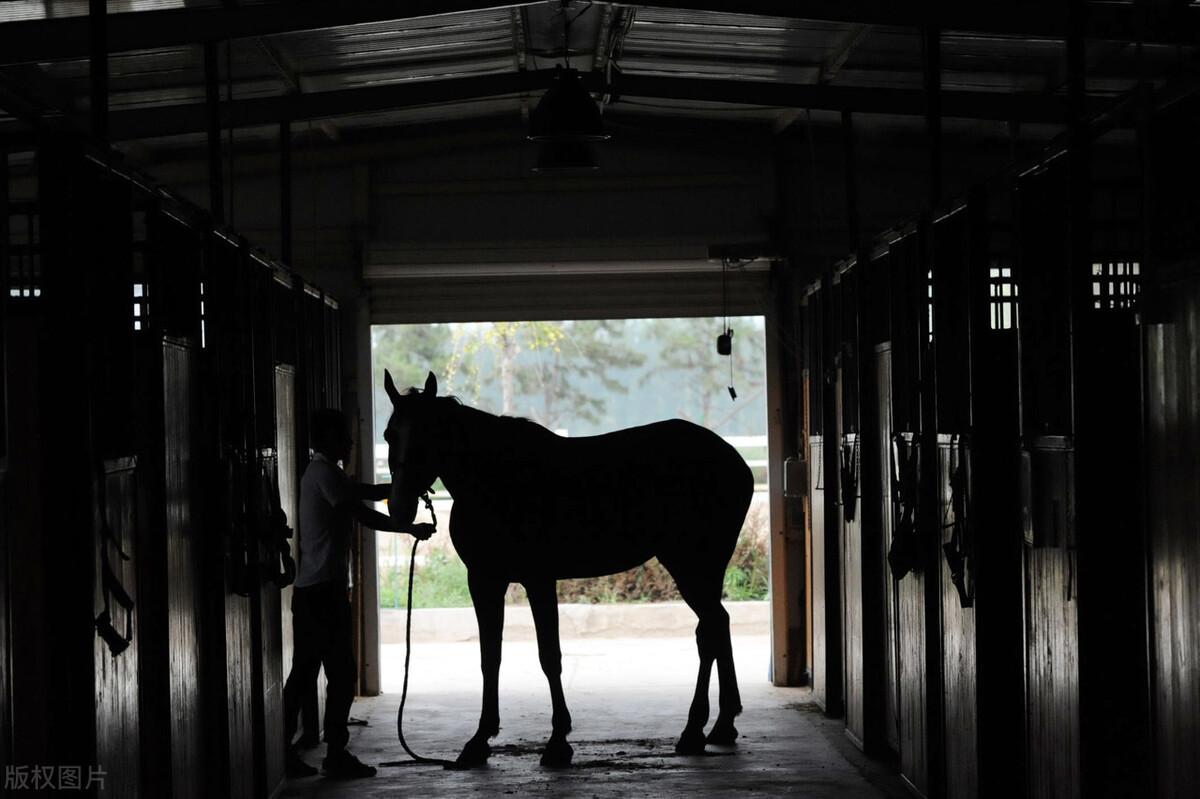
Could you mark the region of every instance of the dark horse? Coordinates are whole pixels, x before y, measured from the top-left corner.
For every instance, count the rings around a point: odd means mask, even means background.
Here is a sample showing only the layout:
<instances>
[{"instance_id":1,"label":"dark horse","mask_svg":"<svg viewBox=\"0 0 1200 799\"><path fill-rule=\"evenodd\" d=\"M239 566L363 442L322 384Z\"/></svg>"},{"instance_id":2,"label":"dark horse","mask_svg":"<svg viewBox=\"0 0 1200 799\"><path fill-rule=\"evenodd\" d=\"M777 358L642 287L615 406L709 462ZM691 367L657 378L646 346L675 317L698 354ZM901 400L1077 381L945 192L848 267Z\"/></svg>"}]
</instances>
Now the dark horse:
<instances>
[{"instance_id":1,"label":"dark horse","mask_svg":"<svg viewBox=\"0 0 1200 799\"><path fill-rule=\"evenodd\" d=\"M574 752L566 740L572 724L562 689L556 580L620 573L656 556L676 582L683 599L699 617L696 633L700 664L695 694L676 752L702 754L706 742L729 746L738 737L733 718L741 712L729 631L729 616L720 603L724 575L753 494L752 472L737 452L713 432L682 420L666 421L592 437L563 438L529 420L495 416L463 405L451 397L437 397L436 377L430 372L423 392L412 388L401 394L385 371L385 387L394 407L385 434L392 478L389 513L403 524L414 519L418 500L439 476L455 501L450 527L451 540L465 565L480 634L483 698L479 728L458 756L458 766L484 765L491 752L488 740L499 732L498 688L505 591L511 582L525 587L535 622L540 662L549 682L553 708L552 733L540 761L547 766L568 766ZM706 739L704 728L709 716L708 689L713 661L718 667L720 690L718 718Z\"/></svg>"}]
</instances>

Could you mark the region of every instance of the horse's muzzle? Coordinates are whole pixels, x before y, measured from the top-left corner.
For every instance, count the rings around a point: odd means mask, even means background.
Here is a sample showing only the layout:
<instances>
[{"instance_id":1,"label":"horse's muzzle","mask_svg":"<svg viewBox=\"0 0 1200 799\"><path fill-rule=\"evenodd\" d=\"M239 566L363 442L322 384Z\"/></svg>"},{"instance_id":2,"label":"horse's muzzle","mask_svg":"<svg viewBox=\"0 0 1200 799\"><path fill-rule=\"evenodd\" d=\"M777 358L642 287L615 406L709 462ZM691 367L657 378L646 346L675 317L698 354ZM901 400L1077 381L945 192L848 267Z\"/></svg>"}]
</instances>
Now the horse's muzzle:
<instances>
[{"instance_id":1,"label":"horse's muzzle","mask_svg":"<svg viewBox=\"0 0 1200 799\"><path fill-rule=\"evenodd\" d=\"M393 481L391 485L391 489L388 504L388 512L392 520L401 524L411 524L415 518L417 510L417 497L405 497L399 482Z\"/></svg>"}]
</instances>

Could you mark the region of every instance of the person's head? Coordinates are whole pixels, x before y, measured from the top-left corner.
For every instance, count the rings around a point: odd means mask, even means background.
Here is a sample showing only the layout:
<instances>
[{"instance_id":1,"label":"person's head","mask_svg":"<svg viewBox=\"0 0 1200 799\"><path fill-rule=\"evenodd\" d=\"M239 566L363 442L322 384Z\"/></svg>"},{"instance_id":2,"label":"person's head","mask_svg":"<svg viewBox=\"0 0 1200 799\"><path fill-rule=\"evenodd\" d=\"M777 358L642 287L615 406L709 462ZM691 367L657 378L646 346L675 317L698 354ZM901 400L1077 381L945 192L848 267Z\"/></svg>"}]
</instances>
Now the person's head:
<instances>
[{"instance_id":1,"label":"person's head","mask_svg":"<svg viewBox=\"0 0 1200 799\"><path fill-rule=\"evenodd\" d=\"M352 439L347 418L341 411L334 409L320 409L313 414L310 425L310 442L312 449L335 461L349 461L352 443Z\"/></svg>"}]
</instances>

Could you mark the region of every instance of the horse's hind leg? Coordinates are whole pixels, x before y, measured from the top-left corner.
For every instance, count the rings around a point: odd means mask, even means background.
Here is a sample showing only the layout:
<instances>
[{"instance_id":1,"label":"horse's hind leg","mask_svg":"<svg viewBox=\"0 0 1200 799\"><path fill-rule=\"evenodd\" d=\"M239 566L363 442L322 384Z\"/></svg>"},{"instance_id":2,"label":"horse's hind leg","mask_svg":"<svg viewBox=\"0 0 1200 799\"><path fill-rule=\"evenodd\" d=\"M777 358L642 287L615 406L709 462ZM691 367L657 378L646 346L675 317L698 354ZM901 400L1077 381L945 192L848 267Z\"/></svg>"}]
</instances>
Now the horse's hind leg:
<instances>
[{"instance_id":1,"label":"horse's hind leg","mask_svg":"<svg viewBox=\"0 0 1200 799\"><path fill-rule=\"evenodd\" d=\"M719 683L719 710L718 717L707 737L707 742L716 745L734 745L739 734L734 724L734 718L742 712L740 693L737 682L730 635L728 614L718 600L716 606L720 612L720 622L714 630Z\"/></svg>"},{"instance_id":2,"label":"horse's hind leg","mask_svg":"<svg viewBox=\"0 0 1200 799\"><path fill-rule=\"evenodd\" d=\"M720 685L719 714L707 742L726 745L734 743L737 733L732 721L741 711L740 695L735 674L729 628L729 616L720 602L722 584L719 571L715 580L710 574L701 573L691 574L688 570L668 567L675 578L683 598L698 616L696 635L700 664L696 687L686 726L676 745L676 752L683 754L696 754L704 751L706 739L703 731L709 715L708 693L712 666L716 661Z\"/></svg>"},{"instance_id":3,"label":"horse's hind leg","mask_svg":"<svg viewBox=\"0 0 1200 799\"><path fill-rule=\"evenodd\" d=\"M554 580L544 581L531 581L524 583L530 603L535 625L541 666L549 682L552 704L552 733L541 758L541 765L551 767L562 767L570 765L573 755L573 750L566 738L571 729L571 717L566 704L561 679L561 653L559 633L556 588Z\"/></svg>"},{"instance_id":4,"label":"horse's hind leg","mask_svg":"<svg viewBox=\"0 0 1200 799\"><path fill-rule=\"evenodd\" d=\"M481 715L477 732L467 743L456 761L456 766L462 768L485 765L491 753L489 739L499 733L498 680L501 658L501 647L504 611L504 594L508 584L504 580L473 570L468 571L468 584L479 628L483 691Z\"/></svg>"}]
</instances>

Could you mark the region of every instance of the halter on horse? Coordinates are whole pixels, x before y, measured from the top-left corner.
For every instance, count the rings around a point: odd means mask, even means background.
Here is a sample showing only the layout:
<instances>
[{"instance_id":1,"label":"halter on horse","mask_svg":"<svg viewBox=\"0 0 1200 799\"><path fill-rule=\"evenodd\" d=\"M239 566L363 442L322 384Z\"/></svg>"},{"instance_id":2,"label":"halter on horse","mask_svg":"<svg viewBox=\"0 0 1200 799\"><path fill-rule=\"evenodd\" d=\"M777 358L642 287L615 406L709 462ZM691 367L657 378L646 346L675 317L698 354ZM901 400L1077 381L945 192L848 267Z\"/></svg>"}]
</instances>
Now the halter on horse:
<instances>
[{"instance_id":1,"label":"halter on horse","mask_svg":"<svg viewBox=\"0 0 1200 799\"><path fill-rule=\"evenodd\" d=\"M552 733L542 756L543 765L566 766L574 753L566 739L572 725L562 689L556 589L556 580L616 573L657 557L674 579L684 600L698 616L697 640L700 662L696 691L676 752L701 754L706 743L732 745L738 735L732 720L741 710L729 633L729 616L720 603L724 575L753 494L753 476L739 453L711 431L677 419L591 437L563 438L528 420L493 416L437 394L436 378L430 372L423 390L398 391L388 372L384 384L394 408L386 429L392 485L389 513L403 524L413 520L419 499L439 477L456 502L450 525L451 538L468 571L469 587L479 626L484 685L480 726L456 760L463 767L483 765L490 754L489 739L499 732L498 681L505 590L514 581L526 588L535 622L541 664L550 686L553 709ZM706 738L703 730L709 715L708 688L713 662L719 670L719 716ZM537 488L537 501L525 498Z\"/></svg>"}]
</instances>

